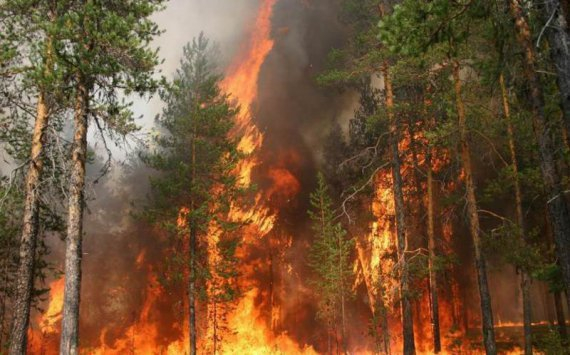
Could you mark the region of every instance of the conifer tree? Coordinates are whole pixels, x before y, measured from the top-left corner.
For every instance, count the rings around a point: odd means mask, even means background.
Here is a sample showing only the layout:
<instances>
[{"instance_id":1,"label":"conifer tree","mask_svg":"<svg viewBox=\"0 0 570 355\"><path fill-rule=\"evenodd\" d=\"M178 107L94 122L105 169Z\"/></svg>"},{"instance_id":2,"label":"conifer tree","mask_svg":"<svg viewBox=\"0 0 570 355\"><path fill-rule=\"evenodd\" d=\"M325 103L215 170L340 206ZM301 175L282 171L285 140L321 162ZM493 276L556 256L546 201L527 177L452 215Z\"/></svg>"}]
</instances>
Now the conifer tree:
<instances>
[{"instance_id":1,"label":"conifer tree","mask_svg":"<svg viewBox=\"0 0 570 355\"><path fill-rule=\"evenodd\" d=\"M236 229L240 224L231 220L228 215L230 204L240 196L242 191L233 172L240 157L235 139L229 137L237 110L230 102L230 97L219 89L221 77L217 72L214 60L214 53L206 38L201 35L184 47L184 56L172 82L164 92L162 96L166 106L158 122L165 134L159 134L154 141L156 148L143 158L148 165L160 172L159 177L151 179L152 194L152 204L146 211L147 216L170 232L174 242L178 241L186 247L171 258L175 273L183 273L188 291L190 354L197 354L197 304L200 295L206 295L206 301L222 304L234 300L237 293L234 283L236 275L235 250L240 241ZM220 257L217 265L207 265L208 248L217 250ZM219 238L216 246L208 245L212 237L212 225L216 228ZM213 288L207 288L207 282L216 277L219 283Z\"/></svg>"},{"instance_id":2,"label":"conifer tree","mask_svg":"<svg viewBox=\"0 0 570 355\"><path fill-rule=\"evenodd\" d=\"M553 121L548 115L545 109L545 99L543 83L537 71L537 54L533 42L531 29L520 0L509 0L510 11L514 22L514 30L518 43L524 54L522 61L523 68L529 90L529 94L534 132L540 155L540 165L547 195L547 206L552 226L558 254L566 289L570 291L570 213L564 196L563 183L560 170L557 164L556 146L551 133ZM570 292L566 291L567 305L570 306Z\"/></svg>"},{"instance_id":3,"label":"conifer tree","mask_svg":"<svg viewBox=\"0 0 570 355\"><path fill-rule=\"evenodd\" d=\"M14 293L13 316L10 349L10 354L19 354L25 351L28 325L37 265L36 258L40 225L40 202L48 139L48 126L53 129L57 124L50 122L52 117L61 113L65 97L61 90L64 84L64 70L59 67L55 52L55 43L61 34L62 26L59 16L69 8L69 3L56 1L39 1L31 3L23 0L9 0L2 3L0 9L0 27L2 31L0 38L0 73L4 104L9 110L1 120L3 124L2 136L11 146L13 158L24 162L27 169L23 191L24 202L23 207L21 235L19 245L18 269ZM33 115L34 128L27 138L27 120Z\"/></svg>"},{"instance_id":4,"label":"conifer tree","mask_svg":"<svg viewBox=\"0 0 570 355\"><path fill-rule=\"evenodd\" d=\"M151 16L163 6L164 0L137 0L128 2L115 0L86 0L69 2L70 9L63 14L58 22L64 24L57 52L71 78L70 86L73 91L72 104L74 128L70 167L65 264L65 282L60 354L78 354L79 332L79 315L83 227L84 195L86 180L87 138L89 122L93 121L102 135L114 134L120 138L136 130L130 102L120 99L121 95L128 96L134 94L144 95L155 90L158 84L153 77L158 60L156 51L150 48L150 41L161 33Z\"/></svg>"},{"instance_id":5,"label":"conifer tree","mask_svg":"<svg viewBox=\"0 0 570 355\"><path fill-rule=\"evenodd\" d=\"M420 57L430 51L434 53L443 53L447 58L443 57L442 61L451 67L455 100L455 110L458 118L459 152L463 169L469 227L474 246L475 264L477 274L481 307L483 335L485 347L487 354L497 354L494 332L493 313L491 307L491 299L487 277L486 262L482 242L482 233L479 219L475 180L473 176L473 167L471 155L471 148L465 104L463 96L462 72L462 65L460 61L461 46L469 34L469 26L465 26L465 21L472 21L477 18L479 8L468 2L464 3L451 4L447 1L420 2L412 1L404 1L395 8L393 14L380 23L381 32L380 36L391 51L407 56ZM413 24L420 20L424 25L419 28Z\"/></svg>"},{"instance_id":6,"label":"conifer tree","mask_svg":"<svg viewBox=\"0 0 570 355\"><path fill-rule=\"evenodd\" d=\"M320 172L317 177L317 189L312 193L310 198L311 208L308 213L312 221L312 228L315 234L315 238L310 250L309 259L309 264L316 276L313 282L318 295L318 317L326 323L328 328L328 353L332 353L331 334L340 322L342 349L343 354L347 352L346 343L346 303L351 295L351 281L353 277L350 259L354 245L353 241L346 237L346 232L340 223L335 221L334 212L332 202L324 176Z\"/></svg>"}]
</instances>

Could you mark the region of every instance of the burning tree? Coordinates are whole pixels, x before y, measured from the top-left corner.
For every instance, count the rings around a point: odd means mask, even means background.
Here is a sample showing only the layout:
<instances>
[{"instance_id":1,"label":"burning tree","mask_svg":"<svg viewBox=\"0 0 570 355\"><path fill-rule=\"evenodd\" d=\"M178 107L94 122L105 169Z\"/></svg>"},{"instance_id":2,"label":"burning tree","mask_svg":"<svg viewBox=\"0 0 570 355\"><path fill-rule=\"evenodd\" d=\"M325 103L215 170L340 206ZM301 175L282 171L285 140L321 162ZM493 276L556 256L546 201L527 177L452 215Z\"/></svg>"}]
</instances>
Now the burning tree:
<instances>
[{"instance_id":1,"label":"burning tree","mask_svg":"<svg viewBox=\"0 0 570 355\"><path fill-rule=\"evenodd\" d=\"M152 203L146 210L147 216L164 228L172 239L172 246L166 278L170 281L183 281L187 287L187 294L190 354L196 354L198 338L197 324L198 302L203 301L213 308L213 352L221 335L217 330L224 315L224 311L217 309L218 305L228 305L236 296L235 278L237 277L235 253L240 238L236 231L240 224L231 220L228 215L232 204L242 192L234 172L240 157L237 148L237 141L228 136L234 125L234 118L238 111L231 103L228 95L222 92L219 86L221 78L216 69L214 51L206 38L202 34L184 47L184 55L174 80L162 94L166 107L157 122L165 131L155 136L155 149L143 158L147 164L159 172L159 176L151 179L152 191ZM201 319L206 319L209 315L203 314Z\"/></svg>"}]
</instances>

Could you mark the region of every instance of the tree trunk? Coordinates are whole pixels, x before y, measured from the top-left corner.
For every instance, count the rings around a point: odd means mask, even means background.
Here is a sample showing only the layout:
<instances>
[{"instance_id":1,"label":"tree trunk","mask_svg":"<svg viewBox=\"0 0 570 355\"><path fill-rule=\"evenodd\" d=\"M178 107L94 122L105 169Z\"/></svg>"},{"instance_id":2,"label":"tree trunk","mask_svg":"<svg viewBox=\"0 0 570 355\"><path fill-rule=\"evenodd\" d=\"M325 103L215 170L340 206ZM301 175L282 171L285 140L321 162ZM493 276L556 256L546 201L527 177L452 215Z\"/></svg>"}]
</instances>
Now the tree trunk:
<instances>
[{"instance_id":1,"label":"tree trunk","mask_svg":"<svg viewBox=\"0 0 570 355\"><path fill-rule=\"evenodd\" d=\"M467 208L470 231L473 240L475 255L475 261L477 272L482 318L482 328L485 348L488 355L497 353L494 331L493 315L491 304L491 298L488 285L486 267L486 262L483 254L480 235L480 228L477 204L475 192L475 187L472 170L470 152L470 146L468 138L466 118L464 105L462 97L462 88L460 74L460 66L457 60L453 60L453 75L457 109L459 118L460 144L462 163L463 167L465 188L466 188Z\"/></svg>"},{"instance_id":2,"label":"tree trunk","mask_svg":"<svg viewBox=\"0 0 570 355\"><path fill-rule=\"evenodd\" d=\"M562 299L560 290L553 293L554 301L557 324L558 331L562 340L566 341L568 337L566 325L565 316L562 304Z\"/></svg>"},{"instance_id":3,"label":"tree trunk","mask_svg":"<svg viewBox=\"0 0 570 355\"><path fill-rule=\"evenodd\" d=\"M536 71L536 58L531 39L531 33L528 23L518 0L509 0L512 15L515 21L518 41L525 53L525 58L523 62L525 74L530 88L534 131L540 152L540 163L548 199L547 205L557 247L558 256L562 270L566 290L570 290L570 216L561 185L561 179L556 164L555 147L551 134L550 125L544 112L544 96L540 79ZM570 308L570 292L566 292L568 305Z\"/></svg>"},{"instance_id":4,"label":"tree trunk","mask_svg":"<svg viewBox=\"0 0 570 355\"><path fill-rule=\"evenodd\" d=\"M347 354L346 331L346 324L345 301L345 290L344 273L343 256L342 241L342 235L338 232L339 258L339 273L340 283L341 309L341 332L342 342L343 354Z\"/></svg>"},{"instance_id":5,"label":"tree trunk","mask_svg":"<svg viewBox=\"0 0 570 355\"><path fill-rule=\"evenodd\" d=\"M401 173L401 165L398 144L399 143L397 122L394 113L394 100L391 80L389 74L389 67L388 63L384 63L382 70L384 78L385 90L385 102L390 124L390 141L392 157L392 169L394 200L395 200L398 258L401 265L401 276L400 285L404 346L403 353L406 355L415 354L415 347L413 321L413 316L410 298L409 281L409 273L406 254L407 248L405 217L405 209L403 193L403 183Z\"/></svg>"},{"instance_id":6,"label":"tree trunk","mask_svg":"<svg viewBox=\"0 0 570 355\"><path fill-rule=\"evenodd\" d=\"M501 73L499 79L501 89L504 114L507 125L508 140L513 178L513 182L515 195L515 202L517 223L520 230L522 240L525 245L527 241L526 234L526 230L522 202L522 195L519 178L518 162L516 150L513 126L510 113L510 107L504 77ZM523 309L524 347L525 355L530 355L533 353L532 348L532 313L530 293L530 284L531 280L527 270L520 270Z\"/></svg>"},{"instance_id":7,"label":"tree trunk","mask_svg":"<svg viewBox=\"0 0 570 355\"><path fill-rule=\"evenodd\" d=\"M382 342L384 353L387 355L391 355L390 339L391 341L390 331L388 321L388 311L384 301L385 291L382 282L382 277L380 274L377 299L378 297L378 303L376 309L376 311L380 318L382 330L383 330L382 338L383 344Z\"/></svg>"},{"instance_id":8,"label":"tree trunk","mask_svg":"<svg viewBox=\"0 0 570 355\"><path fill-rule=\"evenodd\" d=\"M431 312L432 329L434 348L434 353L438 354L441 350L441 344L439 314L438 288L437 273L435 269L436 247L435 239L434 214L433 187L433 173L431 164L432 153L429 147L429 151L426 157L427 171L427 224L428 246L429 257L428 259L429 281L429 285Z\"/></svg>"},{"instance_id":9,"label":"tree trunk","mask_svg":"<svg viewBox=\"0 0 570 355\"><path fill-rule=\"evenodd\" d=\"M196 259L197 237L197 229L195 217L191 215L190 226L190 239L189 243L190 253L190 269L188 294L189 302L189 355L197 355L197 339L196 316L196 276L197 278L196 268L197 264ZM192 169L191 184L194 184L196 177L196 129L194 124L194 129L191 147ZM190 213L194 214L196 209L194 198L191 199L191 208Z\"/></svg>"},{"instance_id":10,"label":"tree trunk","mask_svg":"<svg viewBox=\"0 0 570 355\"><path fill-rule=\"evenodd\" d=\"M559 0L546 0L542 8L543 17L547 27L546 32L550 46L550 54L557 73L557 80L561 101L561 105L566 131L570 133L570 34L568 31L568 24L563 11Z\"/></svg>"},{"instance_id":11,"label":"tree trunk","mask_svg":"<svg viewBox=\"0 0 570 355\"><path fill-rule=\"evenodd\" d=\"M189 354L192 355L196 355L197 351L197 346L196 341L197 341L196 318L196 256L196 228L192 225L190 233L190 277L188 293L189 301L189 331L190 335Z\"/></svg>"},{"instance_id":12,"label":"tree trunk","mask_svg":"<svg viewBox=\"0 0 570 355\"><path fill-rule=\"evenodd\" d=\"M78 79L76 103L74 121L75 126L71 162L71 171L68 210L65 264L65 282L60 351L60 355L75 355L79 353L78 345L79 341L79 314L81 279L82 246L83 230L84 192L86 172L85 168L87 151L88 110L89 104L89 90L84 78L81 74Z\"/></svg>"},{"instance_id":13,"label":"tree trunk","mask_svg":"<svg viewBox=\"0 0 570 355\"><path fill-rule=\"evenodd\" d=\"M441 351L441 340L439 314L438 284L437 273L435 269L436 249L435 226L433 186L433 170L432 166L433 148L429 146L429 141L426 151L426 161L425 161L427 172L427 196L426 201L427 223L428 251L429 255L428 260L428 275L430 299L430 313L432 325L433 345L433 349L436 354ZM424 114L427 127L435 127L435 118L428 119L428 111L427 109L430 104L427 99L424 99ZM427 89L426 93L430 91Z\"/></svg>"},{"instance_id":14,"label":"tree trunk","mask_svg":"<svg viewBox=\"0 0 570 355\"><path fill-rule=\"evenodd\" d=\"M27 345L27 337L34 279L34 272L38 230L39 224L39 208L40 186L44 164L42 156L45 142L45 131L48 125L49 117L49 110L47 105L45 92L41 91L38 98L36 118L32 139L31 156L26 178L24 210L19 256L19 264L16 281L15 296L12 313L14 315L10 340L10 355L25 354Z\"/></svg>"},{"instance_id":15,"label":"tree trunk","mask_svg":"<svg viewBox=\"0 0 570 355\"><path fill-rule=\"evenodd\" d=\"M570 25L570 0L561 0L560 2L562 11L567 25ZM567 27L566 31L570 31L570 28Z\"/></svg>"}]
</instances>

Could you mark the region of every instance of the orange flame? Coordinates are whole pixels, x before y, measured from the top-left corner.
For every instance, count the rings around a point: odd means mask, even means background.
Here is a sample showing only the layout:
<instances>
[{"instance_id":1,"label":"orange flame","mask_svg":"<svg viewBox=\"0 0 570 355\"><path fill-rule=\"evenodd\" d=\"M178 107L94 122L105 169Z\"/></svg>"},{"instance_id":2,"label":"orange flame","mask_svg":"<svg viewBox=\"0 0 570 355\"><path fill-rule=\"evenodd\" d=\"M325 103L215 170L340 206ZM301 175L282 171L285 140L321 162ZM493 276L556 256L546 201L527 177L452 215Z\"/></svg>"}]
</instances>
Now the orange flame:
<instances>
[{"instance_id":1,"label":"orange flame","mask_svg":"<svg viewBox=\"0 0 570 355\"><path fill-rule=\"evenodd\" d=\"M56 332L56 324L61 320L63 305L63 301L65 281L63 277L50 284L50 298L48 306L44 314L40 318L38 322L40 326L42 333L52 333Z\"/></svg>"}]
</instances>

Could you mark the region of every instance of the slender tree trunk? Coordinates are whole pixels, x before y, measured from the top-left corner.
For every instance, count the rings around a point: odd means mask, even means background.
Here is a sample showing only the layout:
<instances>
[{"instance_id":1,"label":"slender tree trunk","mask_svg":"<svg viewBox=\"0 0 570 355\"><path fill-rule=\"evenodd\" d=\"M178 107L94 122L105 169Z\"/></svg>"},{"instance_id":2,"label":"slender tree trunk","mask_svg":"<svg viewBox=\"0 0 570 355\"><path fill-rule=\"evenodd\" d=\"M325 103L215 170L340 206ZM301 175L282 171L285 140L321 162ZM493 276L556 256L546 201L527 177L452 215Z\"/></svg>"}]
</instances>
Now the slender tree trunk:
<instances>
[{"instance_id":1,"label":"slender tree trunk","mask_svg":"<svg viewBox=\"0 0 570 355\"><path fill-rule=\"evenodd\" d=\"M12 313L14 314L10 339L10 355L22 354L26 352L27 342L27 335L32 298L34 279L36 253L39 224L39 209L40 187L44 167L43 154L45 147L45 131L48 126L50 114L47 99L48 94L45 89L41 89L38 96L35 124L33 132L30 159L26 179L24 192L25 196L21 239L20 239L19 262L15 287L15 296ZM46 78L51 75L53 68L53 41L49 37L46 42L45 54L46 54L44 73ZM53 12L49 15L53 20Z\"/></svg>"},{"instance_id":2,"label":"slender tree trunk","mask_svg":"<svg viewBox=\"0 0 570 355\"><path fill-rule=\"evenodd\" d=\"M521 233L521 237L525 246L527 241L526 234L526 229L522 201L522 195L519 178L518 162L516 150L513 126L510 113L510 106L504 78L502 73L499 78L502 96L504 114L507 125L508 142L511 160L511 165L513 177L517 223ZM530 284L531 280L527 270L520 270L523 309L524 347L525 355L530 355L533 353L532 348L532 313L530 293Z\"/></svg>"},{"instance_id":3,"label":"slender tree trunk","mask_svg":"<svg viewBox=\"0 0 570 355\"><path fill-rule=\"evenodd\" d=\"M437 273L435 269L436 248L434 218L435 220L434 211L433 182L433 171L431 166L432 152L430 147L426 157L427 171L427 224L428 246L429 257L428 259L429 281L430 303L431 316L434 351L437 355L441 350L441 339L440 334L439 311L438 290Z\"/></svg>"},{"instance_id":4,"label":"slender tree trunk","mask_svg":"<svg viewBox=\"0 0 570 355\"><path fill-rule=\"evenodd\" d=\"M567 25L570 25L570 0L562 0L560 1L563 14ZM567 31L570 31L570 28L567 28Z\"/></svg>"},{"instance_id":5,"label":"slender tree trunk","mask_svg":"<svg viewBox=\"0 0 570 355\"><path fill-rule=\"evenodd\" d=\"M461 154L464 174L464 181L466 190L467 208L470 231L473 241L475 253L475 262L477 271L482 318L482 326L485 349L488 355L497 354L494 331L493 315L491 304L491 298L489 290L487 278L486 263L483 253L480 235L480 228L474 181L473 177L470 153L470 146L468 138L465 110L462 95L462 88L460 74L460 65L455 59L453 62L453 75L457 109L459 118L459 122Z\"/></svg>"},{"instance_id":6,"label":"slender tree trunk","mask_svg":"<svg viewBox=\"0 0 570 355\"><path fill-rule=\"evenodd\" d=\"M433 350L437 355L441 350L441 338L440 331L439 310L438 287L437 273L435 268L436 250L435 225L434 202L434 196L433 189L434 185L433 176L432 160L434 153L433 148L428 144L426 151L426 161L425 161L427 172L427 195L425 208L427 213L427 225L428 249L429 256L428 259L428 282L430 297L430 311L433 340ZM424 99L424 113L426 124L435 128L435 118L428 119L428 108L430 104L427 99Z\"/></svg>"},{"instance_id":7,"label":"slender tree trunk","mask_svg":"<svg viewBox=\"0 0 570 355\"><path fill-rule=\"evenodd\" d=\"M378 288L378 305L376 311L379 315L383 332L382 336L384 353L387 355L391 355L390 338L391 338L387 315L388 311L386 306L384 300L385 293L381 278L378 283L379 283ZM379 277L382 278L382 276Z\"/></svg>"},{"instance_id":8,"label":"slender tree trunk","mask_svg":"<svg viewBox=\"0 0 570 355\"><path fill-rule=\"evenodd\" d=\"M557 322L557 326L561 339L566 340L568 337L566 325L565 316L562 304L562 297L560 291L556 291L553 295L554 299L555 310Z\"/></svg>"},{"instance_id":9,"label":"slender tree trunk","mask_svg":"<svg viewBox=\"0 0 570 355\"><path fill-rule=\"evenodd\" d=\"M39 208L40 186L44 164L42 155L45 143L45 131L48 125L49 117L49 111L46 101L46 95L43 91L39 93L35 124L32 139L31 156L26 178L23 222L19 256L19 264L15 288L15 298L13 306L13 320L10 341L10 355L25 354L27 345L27 334L33 289L35 261L39 220Z\"/></svg>"},{"instance_id":10,"label":"slender tree trunk","mask_svg":"<svg viewBox=\"0 0 570 355\"><path fill-rule=\"evenodd\" d=\"M557 247L558 256L562 270L566 290L570 290L570 216L561 185L561 179L556 165L555 146L551 135L549 122L545 114L544 105L544 96L540 79L536 71L536 60L535 53L531 39L531 34L529 26L522 9L519 0L509 0L512 15L515 21L518 42L524 50L525 58L523 62L525 74L530 88L534 131L540 152L540 164L548 198L547 205ZM567 302L570 308L570 292L566 292Z\"/></svg>"},{"instance_id":11,"label":"slender tree trunk","mask_svg":"<svg viewBox=\"0 0 570 355\"><path fill-rule=\"evenodd\" d=\"M542 8L543 17L547 27L546 30L550 47L551 57L557 72L557 80L561 101L561 105L566 131L570 133L570 34L567 21L559 0L546 0Z\"/></svg>"},{"instance_id":12,"label":"slender tree trunk","mask_svg":"<svg viewBox=\"0 0 570 355\"><path fill-rule=\"evenodd\" d=\"M196 241L197 237L196 232L196 228L192 225L190 233L190 276L188 292L189 302L189 336L190 334L189 343L189 355L197 355L197 347L196 310Z\"/></svg>"},{"instance_id":13,"label":"slender tree trunk","mask_svg":"<svg viewBox=\"0 0 570 355\"><path fill-rule=\"evenodd\" d=\"M196 282L197 275L196 271L197 265L197 233L196 218L191 215L190 226L190 269L188 294L189 302L189 355L197 355L197 339L196 316ZM192 172L191 179L191 184L194 185L196 178L196 142L197 134L196 127L194 124L193 135L191 145ZM190 213L195 213L196 204L194 199L192 196L191 205L191 209Z\"/></svg>"},{"instance_id":14,"label":"slender tree trunk","mask_svg":"<svg viewBox=\"0 0 570 355\"><path fill-rule=\"evenodd\" d=\"M65 282L60 351L60 355L75 355L79 353L78 345L79 341L79 314L81 279L82 244L83 232L84 190L86 173L87 137L89 101L89 90L84 77L79 75L77 88L74 121L75 126L71 162L71 168L66 243L65 266Z\"/></svg>"},{"instance_id":15,"label":"slender tree trunk","mask_svg":"<svg viewBox=\"0 0 570 355\"><path fill-rule=\"evenodd\" d=\"M393 92L388 63L384 63L382 70L385 84L385 103L390 123L390 140L392 159L393 193L394 193L396 216L398 258L401 265L401 278L400 282L402 315L404 346L403 353L406 355L415 354L415 346L412 309L410 297L409 280L409 273L406 254L407 248L405 217L405 209L403 193L403 183L401 173L401 165L398 144L399 143L397 122L394 113L394 101Z\"/></svg>"},{"instance_id":16,"label":"slender tree trunk","mask_svg":"<svg viewBox=\"0 0 570 355\"><path fill-rule=\"evenodd\" d=\"M342 242L342 237L340 233L338 233L339 257L339 274L340 282L341 308L341 330L343 353L347 355L346 331L346 323L345 302L345 291L344 286L345 288L344 275L343 255Z\"/></svg>"}]
</instances>

